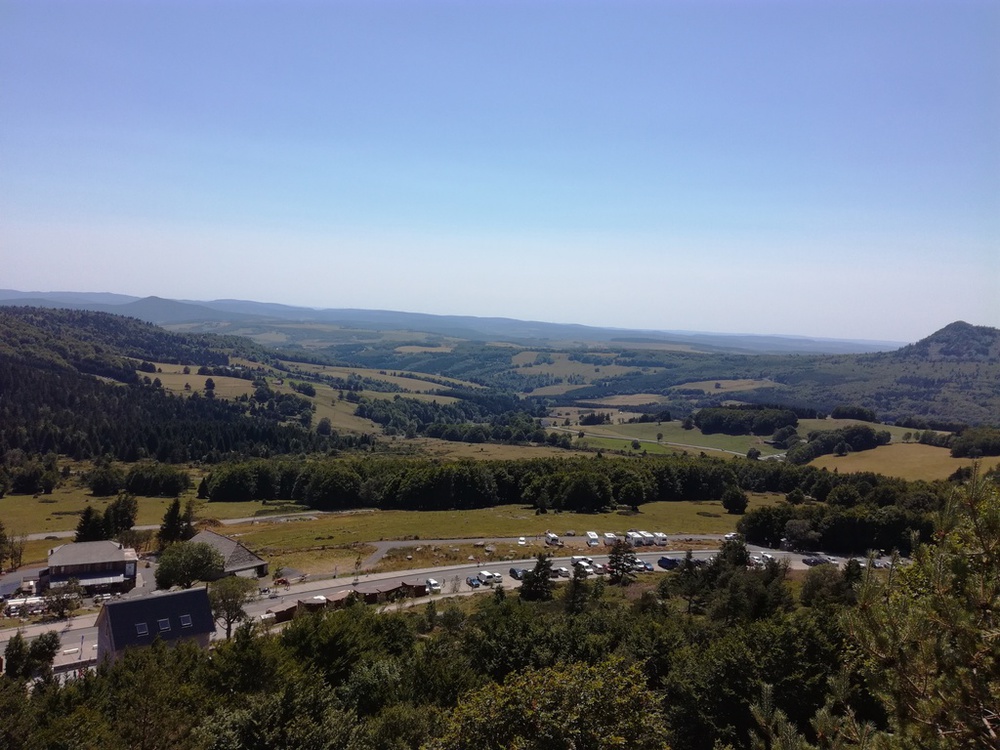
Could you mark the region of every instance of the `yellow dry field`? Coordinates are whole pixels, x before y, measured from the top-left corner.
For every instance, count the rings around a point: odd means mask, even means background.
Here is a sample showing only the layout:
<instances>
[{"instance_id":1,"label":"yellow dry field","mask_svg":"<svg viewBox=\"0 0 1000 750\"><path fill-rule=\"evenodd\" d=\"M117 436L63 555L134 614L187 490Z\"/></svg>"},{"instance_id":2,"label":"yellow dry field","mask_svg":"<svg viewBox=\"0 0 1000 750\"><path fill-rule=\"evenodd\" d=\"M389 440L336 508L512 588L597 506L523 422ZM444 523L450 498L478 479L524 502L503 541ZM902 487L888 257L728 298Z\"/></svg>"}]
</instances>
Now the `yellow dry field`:
<instances>
[{"instance_id":1,"label":"yellow dry field","mask_svg":"<svg viewBox=\"0 0 1000 750\"><path fill-rule=\"evenodd\" d=\"M720 393L744 391L767 387L780 387L778 383L768 380L744 379L734 380L702 381L685 383L674 387L680 389L699 389L706 393ZM718 389L715 384L719 385Z\"/></svg>"},{"instance_id":2,"label":"yellow dry field","mask_svg":"<svg viewBox=\"0 0 1000 750\"><path fill-rule=\"evenodd\" d=\"M928 480L946 479L959 468L973 465L973 460L952 458L948 449L914 443L905 444L899 443L879 447L872 450L850 453L842 457L828 455L817 458L810 464L821 468L836 469L839 473L872 472L909 480ZM1000 456L980 459L981 470L985 471L1000 465Z\"/></svg>"},{"instance_id":3,"label":"yellow dry field","mask_svg":"<svg viewBox=\"0 0 1000 750\"><path fill-rule=\"evenodd\" d=\"M633 406L660 403L664 402L664 397L658 394L634 394L620 395L604 398L593 402L604 406L618 408L628 406Z\"/></svg>"},{"instance_id":4,"label":"yellow dry field","mask_svg":"<svg viewBox=\"0 0 1000 750\"><path fill-rule=\"evenodd\" d=\"M220 376L206 376L196 374L198 367L190 367L191 371L188 375L183 373L183 366L174 364L154 363L163 372L151 373L135 371L139 377L159 378L165 390L174 394L187 395L196 392L204 395L206 380L211 377L215 384L215 394L217 398L230 399L253 394L253 387L251 381L238 378ZM185 389L185 384L190 385L190 390Z\"/></svg>"},{"instance_id":5,"label":"yellow dry field","mask_svg":"<svg viewBox=\"0 0 1000 750\"><path fill-rule=\"evenodd\" d=\"M431 346L407 345L396 347L395 351L401 353L449 353L454 350L454 346L449 346L443 345Z\"/></svg>"},{"instance_id":6,"label":"yellow dry field","mask_svg":"<svg viewBox=\"0 0 1000 750\"><path fill-rule=\"evenodd\" d=\"M545 445L509 445L490 443L476 444L427 438L417 438L410 440L399 438L392 442L395 445L411 447L422 455L435 458L447 458L452 459L469 458L489 460L509 460L527 458L547 458L551 457L562 458L579 457L578 453Z\"/></svg>"},{"instance_id":7,"label":"yellow dry field","mask_svg":"<svg viewBox=\"0 0 1000 750\"><path fill-rule=\"evenodd\" d=\"M296 369L308 373L323 374L346 379L352 374L362 377L368 377L392 383L413 392L428 392L441 389L442 385L424 380L417 377L409 377L405 371L383 371L366 368L350 368L292 362L283 362L291 369ZM481 387L466 381L440 376L433 376L438 380L457 386L473 388ZM295 375L289 375L293 380Z\"/></svg>"}]
</instances>

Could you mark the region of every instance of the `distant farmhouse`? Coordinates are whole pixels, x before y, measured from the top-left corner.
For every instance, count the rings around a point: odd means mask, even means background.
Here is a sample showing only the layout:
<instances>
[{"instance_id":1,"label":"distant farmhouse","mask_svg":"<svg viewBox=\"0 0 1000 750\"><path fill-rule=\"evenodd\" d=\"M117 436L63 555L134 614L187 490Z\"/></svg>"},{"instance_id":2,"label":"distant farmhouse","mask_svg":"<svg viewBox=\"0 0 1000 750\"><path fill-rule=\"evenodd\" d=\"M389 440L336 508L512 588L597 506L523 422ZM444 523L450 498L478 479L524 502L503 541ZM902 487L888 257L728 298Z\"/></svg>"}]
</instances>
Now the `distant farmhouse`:
<instances>
[{"instance_id":1,"label":"distant farmhouse","mask_svg":"<svg viewBox=\"0 0 1000 750\"><path fill-rule=\"evenodd\" d=\"M138 558L135 550L112 541L95 541L65 544L49 550L47 569L40 572L41 589L58 589L67 585L71 579L76 579L88 595L104 592L123 592L131 590L136 584Z\"/></svg>"},{"instance_id":2,"label":"distant farmhouse","mask_svg":"<svg viewBox=\"0 0 1000 750\"><path fill-rule=\"evenodd\" d=\"M220 553L224 561L224 576L236 575L243 577L261 578L268 574L268 563L254 554L247 548L235 540L208 530L203 530L194 536L190 542L205 543L211 546Z\"/></svg>"},{"instance_id":3,"label":"distant farmhouse","mask_svg":"<svg viewBox=\"0 0 1000 750\"><path fill-rule=\"evenodd\" d=\"M206 588L200 587L175 592L151 595L132 599L108 602L104 605L97 619L98 638L97 649L97 662L114 661L120 657L126 648L148 646L158 639L169 643L192 640L207 649L215 624Z\"/></svg>"}]
</instances>

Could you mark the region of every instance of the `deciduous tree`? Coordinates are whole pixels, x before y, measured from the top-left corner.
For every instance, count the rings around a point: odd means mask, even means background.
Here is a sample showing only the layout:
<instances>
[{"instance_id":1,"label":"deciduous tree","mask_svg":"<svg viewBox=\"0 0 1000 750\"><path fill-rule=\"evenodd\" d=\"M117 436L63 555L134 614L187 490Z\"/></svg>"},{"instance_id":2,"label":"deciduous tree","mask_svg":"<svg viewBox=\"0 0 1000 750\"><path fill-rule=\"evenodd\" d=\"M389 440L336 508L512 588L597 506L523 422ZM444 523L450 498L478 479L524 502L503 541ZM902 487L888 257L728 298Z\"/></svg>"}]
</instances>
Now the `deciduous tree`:
<instances>
[{"instance_id":1,"label":"deciduous tree","mask_svg":"<svg viewBox=\"0 0 1000 750\"><path fill-rule=\"evenodd\" d=\"M155 574L157 588L166 589L176 585L186 589L191 587L196 581L207 581L217 579L223 572L224 561L221 555L209 544L197 542L179 542L169 547L161 553Z\"/></svg>"}]
</instances>

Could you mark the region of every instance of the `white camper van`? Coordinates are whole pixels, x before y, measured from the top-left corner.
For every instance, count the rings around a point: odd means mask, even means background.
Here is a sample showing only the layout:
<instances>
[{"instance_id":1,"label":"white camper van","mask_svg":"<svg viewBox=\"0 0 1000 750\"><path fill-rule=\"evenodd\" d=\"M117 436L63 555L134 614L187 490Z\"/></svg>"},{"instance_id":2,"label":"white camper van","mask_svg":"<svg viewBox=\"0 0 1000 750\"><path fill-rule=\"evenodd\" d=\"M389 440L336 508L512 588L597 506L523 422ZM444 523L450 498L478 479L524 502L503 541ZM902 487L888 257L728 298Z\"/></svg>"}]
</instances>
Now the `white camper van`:
<instances>
[{"instance_id":1,"label":"white camper van","mask_svg":"<svg viewBox=\"0 0 1000 750\"><path fill-rule=\"evenodd\" d=\"M586 537L588 546L598 546L600 543L599 538L597 532L593 531L586 531Z\"/></svg>"}]
</instances>

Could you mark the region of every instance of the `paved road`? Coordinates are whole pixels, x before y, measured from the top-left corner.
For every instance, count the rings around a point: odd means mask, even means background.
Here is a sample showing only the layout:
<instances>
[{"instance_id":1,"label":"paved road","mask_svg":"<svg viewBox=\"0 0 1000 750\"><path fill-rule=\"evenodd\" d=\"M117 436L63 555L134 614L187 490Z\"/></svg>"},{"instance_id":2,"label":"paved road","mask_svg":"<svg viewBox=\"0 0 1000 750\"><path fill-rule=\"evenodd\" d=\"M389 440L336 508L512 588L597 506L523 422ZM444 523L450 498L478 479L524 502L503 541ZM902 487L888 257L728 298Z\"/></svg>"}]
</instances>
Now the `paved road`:
<instances>
[{"instance_id":1,"label":"paved road","mask_svg":"<svg viewBox=\"0 0 1000 750\"><path fill-rule=\"evenodd\" d=\"M433 577L442 584L442 594L434 595L434 599L458 595L467 595L491 591L488 587L472 590L465 583L465 579L483 570L501 574L503 587L515 589L521 584L508 576L510 567L530 568L534 563L533 556L518 560L475 564L471 563L451 566L362 575L357 582L361 587L378 582L422 581ZM73 669L76 664L83 666L96 655L97 630L95 625L97 613L88 613L64 622L33 625L22 628L22 633L30 640L47 631L56 630L60 635L62 649L54 662L58 670ZM329 596L341 591L353 589L355 585L351 577L334 579L307 580L274 590L275 598L263 597L248 604L245 611L256 620L269 609L277 608L318 595ZM771 554L780 560L787 560L793 569L804 569L803 555L747 546L752 555ZM685 552L652 549L648 551L636 550L636 556L653 564L663 555L683 560ZM606 548L598 547L585 554L580 549L573 552L589 555L597 562L607 562ZM16 631L13 626L0 631L0 654L6 648L6 644ZM554 567L570 567L570 555L553 558ZM706 559L715 554L717 549L692 551L696 558ZM218 626L213 636L215 640L225 639L224 627ZM415 600L417 604L427 601L429 597ZM155 595L150 593L131 593L135 595ZM654 576L663 572L657 567Z\"/></svg>"}]
</instances>

